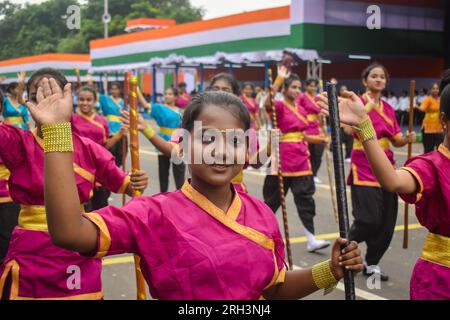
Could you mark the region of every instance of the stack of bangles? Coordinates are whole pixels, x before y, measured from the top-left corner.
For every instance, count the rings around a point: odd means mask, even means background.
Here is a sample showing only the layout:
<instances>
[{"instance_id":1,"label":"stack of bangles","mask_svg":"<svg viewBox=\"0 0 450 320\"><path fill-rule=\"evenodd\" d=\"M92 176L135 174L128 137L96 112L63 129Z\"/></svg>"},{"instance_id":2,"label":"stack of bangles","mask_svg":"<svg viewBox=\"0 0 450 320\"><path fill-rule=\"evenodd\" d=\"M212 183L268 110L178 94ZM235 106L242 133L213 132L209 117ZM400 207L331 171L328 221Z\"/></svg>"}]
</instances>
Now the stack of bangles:
<instances>
[{"instance_id":1,"label":"stack of bangles","mask_svg":"<svg viewBox=\"0 0 450 320\"><path fill-rule=\"evenodd\" d=\"M72 137L71 122L65 122L67 123L62 123L47 125L43 125L41 129L42 131L44 143L44 153L55 152L73 152L73 144Z\"/></svg>"},{"instance_id":2,"label":"stack of bangles","mask_svg":"<svg viewBox=\"0 0 450 320\"><path fill-rule=\"evenodd\" d=\"M353 129L355 129L357 135L360 141L363 142L370 140L376 140L377 136L374 128L370 118L367 115L366 118L360 122L360 123L355 126L352 126Z\"/></svg>"},{"instance_id":3,"label":"stack of bangles","mask_svg":"<svg viewBox=\"0 0 450 320\"><path fill-rule=\"evenodd\" d=\"M325 289L324 294L327 294L331 292L336 288L338 281L334 276L331 270L331 263L329 259L325 261L317 264L313 266L312 271L313 280L316 286L320 289Z\"/></svg>"}]
</instances>

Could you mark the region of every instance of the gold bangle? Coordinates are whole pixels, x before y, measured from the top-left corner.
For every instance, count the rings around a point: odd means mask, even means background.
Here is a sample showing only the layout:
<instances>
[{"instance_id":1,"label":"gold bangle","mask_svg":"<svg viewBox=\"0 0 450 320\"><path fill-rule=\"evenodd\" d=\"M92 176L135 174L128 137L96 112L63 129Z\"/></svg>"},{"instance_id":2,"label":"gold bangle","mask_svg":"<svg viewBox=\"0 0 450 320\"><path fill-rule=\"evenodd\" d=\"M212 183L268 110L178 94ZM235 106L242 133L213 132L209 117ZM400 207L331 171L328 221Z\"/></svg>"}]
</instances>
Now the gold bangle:
<instances>
[{"instance_id":1,"label":"gold bangle","mask_svg":"<svg viewBox=\"0 0 450 320\"><path fill-rule=\"evenodd\" d=\"M317 264L313 266L312 271L313 280L316 286L320 289L325 289L325 294L331 292L336 286L338 282L335 278L331 270L330 263L330 259L325 261Z\"/></svg>"},{"instance_id":2,"label":"gold bangle","mask_svg":"<svg viewBox=\"0 0 450 320\"><path fill-rule=\"evenodd\" d=\"M152 138L156 135L156 133L149 124L142 132L146 138L150 140Z\"/></svg>"},{"instance_id":3,"label":"gold bangle","mask_svg":"<svg viewBox=\"0 0 450 320\"><path fill-rule=\"evenodd\" d=\"M352 128L356 130L357 135L360 141L363 142L370 140L376 140L377 136L371 120L368 116L366 118L357 125L356 126L352 126Z\"/></svg>"},{"instance_id":4,"label":"gold bangle","mask_svg":"<svg viewBox=\"0 0 450 320\"><path fill-rule=\"evenodd\" d=\"M62 123L47 125L43 125L41 128L43 136L44 146L44 153L55 152L73 152L73 144L72 137L71 122L65 122L67 123Z\"/></svg>"},{"instance_id":5,"label":"gold bangle","mask_svg":"<svg viewBox=\"0 0 450 320\"><path fill-rule=\"evenodd\" d=\"M281 86L282 86L285 80L283 77L279 76L277 76L277 77L274 83L276 84L274 85Z\"/></svg>"}]
</instances>

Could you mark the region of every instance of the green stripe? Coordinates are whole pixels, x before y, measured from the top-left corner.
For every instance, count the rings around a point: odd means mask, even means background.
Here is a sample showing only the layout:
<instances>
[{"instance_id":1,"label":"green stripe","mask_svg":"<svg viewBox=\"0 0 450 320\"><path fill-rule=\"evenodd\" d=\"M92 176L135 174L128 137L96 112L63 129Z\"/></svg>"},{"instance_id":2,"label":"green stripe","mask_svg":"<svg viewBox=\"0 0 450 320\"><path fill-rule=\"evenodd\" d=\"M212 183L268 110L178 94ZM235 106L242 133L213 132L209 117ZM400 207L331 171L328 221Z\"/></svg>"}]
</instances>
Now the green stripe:
<instances>
[{"instance_id":1,"label":"green stripe","mask_svg":"<svg viewBox=\"0 0 450 320\"><path fill-rule=\"evenodd\" d=\"M76 76L75 70L71 69L67 69L69 70L58 70L63 73L64 76ZM7 78L8 79L13 78L17 78L17 72L12 72L10 73L0 73L0 77L3 76ZM84 76L87 75L88 71L86 70L80 70L80 76ZM31 76L36 70L32 71L27 71L26 74L27 77Z\"/></svg>"},{"instance_id":2,"label":"green stripe","mask_svg":"<svg viewBox=\"0 0 450 320\"><path fill-rule=\"evenodd\" d=\"M392 29L370 30L366 28L356 27L309 24L301 24L292 26L292 37L294 47L303 48L315 49L319 52L330 52L380 54L435 56L443 56L443 32Z\"/></svg>"},{"instance_id":3,"label":"green stripe","mask_svg":"<svg viewBox=\"0 0 450 320\"><path fill-rule=\"evenodd\" d=\"M189 57L194 57L214 55L218 51L229 53L234 53L267 50L269 47L271 50L282 49L290 46L290 36L281 36L279 37L274 37L243 40L222 43L205 45L185 48L152 52L141 53L108 58L92 59L92 66L97 67L120 64L146 62L155 57L166 57L174 53L178 55L183 55Z\"/></svg>"}]
</instances>

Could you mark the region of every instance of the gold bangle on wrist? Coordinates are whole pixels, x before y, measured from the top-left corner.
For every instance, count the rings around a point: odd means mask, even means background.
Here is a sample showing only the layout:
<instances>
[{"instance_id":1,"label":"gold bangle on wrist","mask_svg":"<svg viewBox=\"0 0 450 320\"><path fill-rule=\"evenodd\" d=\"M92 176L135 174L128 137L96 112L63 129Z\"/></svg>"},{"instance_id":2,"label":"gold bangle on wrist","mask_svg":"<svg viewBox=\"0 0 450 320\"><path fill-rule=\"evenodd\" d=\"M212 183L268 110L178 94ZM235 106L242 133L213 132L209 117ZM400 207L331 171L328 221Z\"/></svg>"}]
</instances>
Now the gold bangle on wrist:
<instances>
[{"instance_id":1,"label":"gold bangle on wrist","mask_svg":"<svg viewBox=\"0 0 450 320\"><path fill-rule=\"evenodd\" d=\"M152 128L150 125L147 125L145 129L142 132L146 138L150 140L152 138L156 135L156 133Z\"/></svg>"},{"instance_id":2,"label":"gold bangle on wrist","mask_svg":"<svg viewBox=\"0 0 450 320\"><path fill-rule=\"evenodd\" d=\"M372 123L371 119L367 116L366 118L357 125L356 126L352 126L353 129L355 129L357 134L360 141L363 142L370 140L376 140L377 138L375 130Z\"/></svg>"},{"instance_id":3,"label":"gold bangle on wrist","mask_svg":"<svg viewBox=\"0 0 450 320\"><path fill-rule=\"evenodd\" d=\"M285 80L283 77L279 76L278 75L274 83L274 84L278 86L282 86Z\"/></svg>"},{"instance_id":4,"label":"gold bangle on wrist","mask_svg":"<svg viewBox=\"0 0 450 320\"><path fill-rule=\"evenodd\" d=\"M43 136L44 146L44 153L55 152L73 152L73 144L72 137L71 122L65 122L67 123L62 123L47 125L43 125L41 128Z\"/></svg>"},{"instance_id":5,"label":"gold bangle on wrist","mask_svg":"<svg viewBox=\"0 0 450 320\"><path fill-rule=\"evenodd\" d=\"M335 278L331 270L330 263L330 259L325 261L317 264L313 266L312 271L313 280L316 286L320 289L325 289L325 294L330 293L336 286L338 282Z\"/></svg>"}]
</instances>

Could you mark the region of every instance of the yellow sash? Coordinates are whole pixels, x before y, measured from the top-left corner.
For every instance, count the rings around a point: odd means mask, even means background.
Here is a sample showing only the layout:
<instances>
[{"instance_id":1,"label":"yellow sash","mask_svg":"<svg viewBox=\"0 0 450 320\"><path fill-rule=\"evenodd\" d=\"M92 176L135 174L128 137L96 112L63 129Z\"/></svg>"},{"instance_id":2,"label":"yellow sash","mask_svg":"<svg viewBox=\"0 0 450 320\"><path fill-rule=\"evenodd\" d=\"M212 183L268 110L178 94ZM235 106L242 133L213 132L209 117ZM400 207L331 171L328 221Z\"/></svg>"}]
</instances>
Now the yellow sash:
<instances>
[{"instance_id":1,"label":"yellow sash","mask_svg":"<svg viewBox=\"0 0 450 320\"><path fill-rule=\"evenodd\" d=\"M107 115L106 118L108 121L117 122L121 122L120 117L115 115Z\"/></svg>"},{"instance_id":2,"label":"yellow sash","mask_svg":"<svg viewBox=\"0 0 450 320\"><path fill-rule=\"evenodd\" d=\"M428 233L426 241L422 253L422 259L441 265L448 267L450 267L450 238L432 233Z\"/></svg>"},{"instance_id":3,"label":"yellow sash","mask_svg":"<svg viewBox=\"0 0 450 320\"><path fill-rule=\"evenodd\" d=\"M290 132L282 135L281 142L300 142L304 140L304 134L300 132Z\"/></svg>"},{"instance_id":4,"label":"yellow sash","mask_svg":"<svg viewBox=\"0 0 450 320\"><path fill-rule=\"evenodd\" d=\"M173 132L174 132L179 128L172 128L164 127L160 127L159 129L160 133L165 135L172 136Z\"/></svg>"},{"instance_id":5,"label":"yellow sash","mask_svg":"<svg viewBox=\"0 0 450 320\"><path fill-rule=\"evenodd\" d=\"M29 205L21 205L21 209L19 215L19 226L24 229L38 231L46 231L48 230L46 217L46 213L45 206ZM84 212L84 208L82 204L80 207L82 212Z\"/></svg>"},{"instance_id":6,"label":"yellow sash","mask_svg":"<svg viewBox=\"0 0 450 320\"><path fill-rule=\"evenodd\" d=\"M23 118L21 117L5 117L5 122L12 124L15 124L20 123L18 124L24 123Z\"/></svg>"},{"instance_id":7,"label":"yellow sash","mask_svg":"<svg viewBox=\"0 0 450 320\"><path fill-rule=\"evenodd\" d=\"M316 114L309 114L307 117L308 120L311 121L319 121L319 116Z\"/></svg>"},{"instance_id":8,"label":"yellow sash","mask_svg":"<svg viewBox=\"0 0 450 320\"><path fill-rule=\"evenodd\" d=\"M383 150L389 150L390 148L390 140L387 138L382 138L378 140L378 142L380 146ZM360 140L356 139L354 139L353 145L353 149L356 150L363 150L363 146Z\"/></svg>"}]
</instances>

